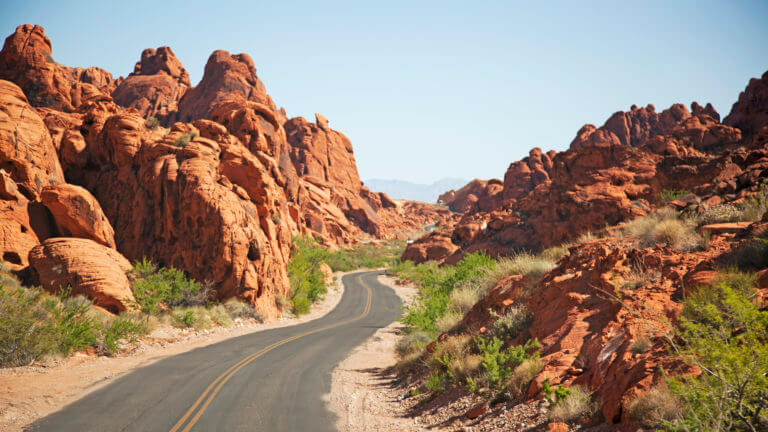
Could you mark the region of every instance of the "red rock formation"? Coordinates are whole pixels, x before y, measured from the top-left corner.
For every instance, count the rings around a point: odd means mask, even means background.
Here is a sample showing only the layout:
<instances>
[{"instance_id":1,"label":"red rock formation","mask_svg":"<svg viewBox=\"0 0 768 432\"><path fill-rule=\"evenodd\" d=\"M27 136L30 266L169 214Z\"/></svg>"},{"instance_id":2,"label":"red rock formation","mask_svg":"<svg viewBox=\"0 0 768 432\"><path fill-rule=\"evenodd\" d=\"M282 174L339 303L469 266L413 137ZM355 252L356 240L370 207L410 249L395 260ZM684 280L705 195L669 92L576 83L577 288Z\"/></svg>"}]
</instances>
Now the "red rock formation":
<instances>
[{"instance_id":1,"label":"red rock formation","mask_svg":"<svg viewBox=\"0 0 768 432\"><path fill-rule=\"evenodd\" d=\"M64 236L90 239L110 248L115 248L114 231L95 198L83 187L67 184L46 185L41 194L41 202L52 214L59 235Z\"/></svg>"},{"instance_id":2,"label":"red rock formation","mask_svg":"<svg viewBox=\"0 0 768 432\"><path fill-rule=\"evenodd\" d=\"M179 114L178 119L182 121L191 121L204 118L210 118L213 109L217 104L228 101L237 101L241 102L250 101L267 106L271 110L275 110L274 104L266 92L266 88L256 74L256 69L251 58L246 54L230 55L227 51L219 50L211 54L206 65L203 78L199 84L187 92L179 103Z\"/></svg>"},{"instance_id":3,"label":"red rock formation","mask_svg":"<svg viewBox=\"0 0 768 432\"><path fill-rule=\"evenodd\" d=\"M764 127L768 124L768 70L760 79L756 78L752 78L744 92L739 95L737 102L735 102L730 113L722 122L726 125L735 127L741 130L747 142Z\"/></svg>"},{"instance_id":4,"label":"red rock formation","mask_svg":"<svg viewBox=\"0 0 768 432\"><path fill-rule=\"evenodd\" d=\"M134 71L111 93L116 103L124 107L136 108L144 118L155 117L165 122L172 119L178 109L178 103L187 89L191 86L188 73L169 47L160 47L156 50L147 49L142 52L141 59L135 66Z\"/></svg>"},{"instance_id":5,"label":"red rock formation","mask_svg":"<svg viewBox=\"0 0 768 432\"><path fill-rule=\"evenodd\" d=\"M529 156L517 162L512 162L506 172L504 177L503 200L518 199L534 190L538 185L550 180L550 174L552 170L553 164L552 160L556 154L553 150L543 154L540 148L535 148L530 151Z\"/></svg>"},{"instance_id":6,"label":"red rock formation","mask_svg":"<svg viewBox=\"0 0 768 432\"><path fill-rule=\"evenodd\" d=\"M485 180L475 179L463 187L458 190L452 190L443 194L438 197L438 202L446 205L454 212L466 213L476 209L482 211L489 211L499 206L501 202L501 193L503 189L503 183L498 179Z\"/></svg>"},{"instance_id":7,"label":"red rock formation","mask_svg":"<svg viewBox=\"0 0 768 432\"><path fill-rule=\"evenodd\" d=\"M64 238L51 238L36 246L29 252L29 261L39 281L46 290L56 293L66 289L71 289L70 295L83 295L93 300L96 305L114 313L121 312L135 307L135 301L126 272L132 268L130 262L118 252L88 239Z\"/></svg>"},{"instance_id":8,"label":"red rock formation","mask_svg":"<svg viewBox=\"0 0 768 432\"><path fill-rule=\"evenodd\" d=\"M60 65L53 60L50 41L41 26L23 25L16 28L15 33L6 38L0 57L0 78L16 83L24 92L32 105L38 107L49 107L63 111L70 112L87 100L105 97L102 92L109 92L116 86L116 82L108 72L97 68L79 69Z\"/></svg>"}]
</instances>

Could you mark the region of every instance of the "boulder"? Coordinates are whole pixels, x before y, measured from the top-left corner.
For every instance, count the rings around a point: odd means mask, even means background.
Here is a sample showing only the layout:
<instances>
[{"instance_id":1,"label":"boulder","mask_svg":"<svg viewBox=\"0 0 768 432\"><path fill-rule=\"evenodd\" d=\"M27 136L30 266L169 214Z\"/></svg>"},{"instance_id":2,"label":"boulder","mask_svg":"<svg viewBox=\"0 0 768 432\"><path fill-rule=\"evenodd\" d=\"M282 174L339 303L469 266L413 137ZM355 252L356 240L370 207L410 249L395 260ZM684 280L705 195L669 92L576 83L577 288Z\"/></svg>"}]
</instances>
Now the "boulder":
<instances>
[{"instance_id":1,"label":"boulder","mask_svg":"<svg viewBox=\"0 0 768 432\"><path fill-rule=\"evenodd\" d=\"M66 238L51 238L32 248L29 254L29 262L43 288L54 293L70 289L69 295L82 295L94 301L94 304L116 314L135 307L135 301L126 272L132 268L130 262L118 252L88 239Z\"/></svg>"},{"instance_id":2,"label":"boulder","mask_svg":"<svg viewBox=\"0 0 768 432\"><path fill-rule=\"evenodd\" d=\"M116 245L114 239L114 230L104 214L98 201L85 189L79 186L67 184L47 185L41 193L41 200L43 204L51 213L59 233L63 236L91 239L103 245L114 249Z\"/></svg>"}]
</instances>

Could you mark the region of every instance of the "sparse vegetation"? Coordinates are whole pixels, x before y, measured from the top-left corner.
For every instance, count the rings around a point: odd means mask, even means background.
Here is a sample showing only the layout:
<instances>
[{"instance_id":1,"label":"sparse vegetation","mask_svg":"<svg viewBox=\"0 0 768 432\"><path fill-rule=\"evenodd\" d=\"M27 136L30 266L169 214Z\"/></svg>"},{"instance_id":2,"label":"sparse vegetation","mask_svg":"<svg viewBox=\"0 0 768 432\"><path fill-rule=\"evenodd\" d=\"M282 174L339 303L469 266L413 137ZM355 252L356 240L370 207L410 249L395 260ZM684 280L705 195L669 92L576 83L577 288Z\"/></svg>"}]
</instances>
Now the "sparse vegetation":
<instances>
[{"instance_id":1,"label":"sparse vegetation","mask_svg":"<svg viewBox=\"0 0 768 432\"><path fill-rule=\"evenodd\" d=\"M185 147L188 143L198 136L196 132L187 132L189 133L185 133L180 136L174 141L174 145L181 148Z\"/></svg>"},{"instance_id":2,"label":"sparse vegetation","mask_svg":"<svg viewBox=\"0 0 768 432\"><path fill-rule=\"evenodd\" d=\"M630 352L637 354L641 354L649 351L653 344L651 340L645 335L641 335L641 336L634 340L630 348Z\"/></svg>"},{"instance_id":3,"label":"sparse vegetation","mask_svg":"<svg viewBox=\"0 0 768 432\"><path fill-rule=\"evenodd\" d=\"M768 393L768 375L768 312L762 311L754 304L754 287L744 283L749 279L738 275L729 277L726 272L724 280L711 287L700 287L685 299L677 337L680 343L673 346L683 360L702 372L697 376L687 375L668 378L667 382L672 392L685 402L682 419L669 425L669 429L680 430L762 430L768 423Z\"/></svg>"},{"instance_id":4,"label":"sparse vegetation","mask_svg":"<svg viewBox=\"0 0 768 432\"><path fill-rule=\"evenodd\" d=\"M596 411L597 406L593 402L589 393L579 386L569 387L567 394L562 397L557 399L550 407L549 412L549 419L553 421L568 422L593 415Z\"/></svg>"},{"instance_id":5,"label":"sparse vegetation","mask_svg":"<svg viewBox=\"0 0 768 432\"><path fill-rule=\"evenodd\" d=\"M510 340L515 338L520 334L527 329L531 322L531 318L526 307L522 305L510 308L505 314L500 316L491 310L491 316L497 318L493 325L494 331L496 335L506 340Z\"/></svg>"},{"instance_id":6,"label":"sparse vegetation","mask_svg":"<svg viewBox=\"0 0 768 432\"><path fill-rule=\"evenodd\" d=\"M210 284L201 284L186 276L183 272L172 267L166 268L157 266L149 260L145 258L136 262L132 271L128 274L135 298L142 312L149 314L157 314L170 308L184 306L200 306L208 304L213 298L214 293Z\"/></svg>"},{"instance_id":7,"label":"sparse vegetation","mask_svg":"<svg viewBox=\"0 0 768 432\"><path fill-rule=\"evenodd\" d=\"M153 130L159 127L161 125L160 124L159 120L155 117L150 117L145 121L145 125L147 129Z\"/></svg>"},{"instance_id":8,"label":"sparse vegetation","mask_svg":"<svg viewBox=\"0 0 768 432\"><path fill-rule=\"evenodd\" d=\"M677 200L681 198L686 195L690 194L690 191L686 190L676 190L668 189L664 190L658 194L657 199L658 205L662 206L667 204L672 201Z\"/></svg>"},{"instance_id":9,"label":"sparse vegetation","mask_svg":"<svg viewBox=\"0 0 768 432\"><path fill-rule=\"evenodd\" d=\"M680 419L681 412L682 401L670 391L665 385L658 385L651 388L642 395L631 401L627 407L629 418L649 428L658 428Z\"/></svg>"},{"instance_id":10,"label":"sparse vegetation","mask_svg":"<svg viewBox=\"0 0 768 432\"><path fill-rule=\"evenodd\" d=\"M633 220L625 224L623 231L625 235L637 237L639 246L648 247L657 244L662 244L680 251L686 252L701 248L706 244L704 238L696 232L696 220L681 218L677 212L669 210L662 210Z\"/></svg>"}]
</instances>

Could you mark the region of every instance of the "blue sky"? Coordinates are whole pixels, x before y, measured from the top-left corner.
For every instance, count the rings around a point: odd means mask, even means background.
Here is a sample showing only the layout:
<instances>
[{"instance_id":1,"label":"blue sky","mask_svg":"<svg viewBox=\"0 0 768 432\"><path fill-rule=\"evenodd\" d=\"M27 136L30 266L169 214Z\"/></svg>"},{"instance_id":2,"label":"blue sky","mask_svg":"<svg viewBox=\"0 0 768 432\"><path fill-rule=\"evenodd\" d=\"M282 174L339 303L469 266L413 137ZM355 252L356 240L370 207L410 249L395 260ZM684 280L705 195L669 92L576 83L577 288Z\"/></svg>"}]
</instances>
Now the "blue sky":
<instances>
[{"instance_id":1,"label":"blue sky","mask_svg":"<svg viewBox=\"0 0 768 432\"><path fill-rule=\"evenodd\" d=\"M626 2L554 2L544 7L531 2L439 1L336 2L186 1L1 1L0 31L8 36L21 23L42 24L52 41L55 61L72 66L101 66L117 76L129 74L144 48L170 45L189 72L194 85L200 79L208 56L216 49L249 53L274 100L292 116L312 117L315 111L328 116L332 126L351 138L362 178L390 178L428 183L443 177L480 178L502 177L509 163L522 157L534 146L563 151L584 123L602 124L612 112L652 103L660 110L676 102L711 102L724 117L750 78L768 71L768 2L660 1Z\"/></svg>"}]
</instances>

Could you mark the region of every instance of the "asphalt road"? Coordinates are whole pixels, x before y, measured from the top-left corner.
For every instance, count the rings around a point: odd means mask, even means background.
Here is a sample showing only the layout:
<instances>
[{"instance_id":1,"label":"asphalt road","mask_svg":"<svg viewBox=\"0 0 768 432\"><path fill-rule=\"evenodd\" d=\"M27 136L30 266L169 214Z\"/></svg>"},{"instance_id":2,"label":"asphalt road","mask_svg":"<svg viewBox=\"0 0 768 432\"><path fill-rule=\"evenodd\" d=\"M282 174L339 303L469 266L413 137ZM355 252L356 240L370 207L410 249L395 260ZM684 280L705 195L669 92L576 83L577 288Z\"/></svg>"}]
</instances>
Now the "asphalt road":
<instances>
[{"instance_id":1,"label":"asphalt road","mask_svg":"<svg viewBox=\"0 0 768 432\"><path fill-rule=\"evenodd\" d=\"M304 324L264 331L231 339L171 357L139 369L53 414L34 423L28 430L65 432L98 431L176 432L197 431L227 431L312 432L333 431L336 418L326 407L322 396L330 392L332 370L355 347L399 316L401 302L392 289L377 282L378 272L359 272L344 276L345 292L337 307L324 317Z\"/></svg>"}]
</instances>

